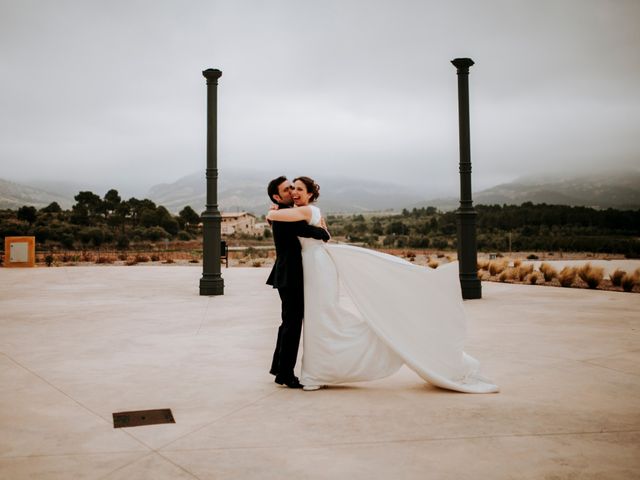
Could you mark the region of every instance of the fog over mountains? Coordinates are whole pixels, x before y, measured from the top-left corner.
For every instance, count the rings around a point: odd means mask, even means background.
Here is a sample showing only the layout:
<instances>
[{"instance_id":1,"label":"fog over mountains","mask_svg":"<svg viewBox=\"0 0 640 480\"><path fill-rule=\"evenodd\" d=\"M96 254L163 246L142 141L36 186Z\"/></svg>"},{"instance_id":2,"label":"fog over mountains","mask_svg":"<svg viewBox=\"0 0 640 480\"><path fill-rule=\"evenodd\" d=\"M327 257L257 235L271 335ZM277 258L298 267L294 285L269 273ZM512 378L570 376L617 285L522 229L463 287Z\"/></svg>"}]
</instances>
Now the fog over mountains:
<instances>
[{"instance_id":1,"label":"fog over mountains","mask_svg":"<svg viewBox=\"0 0 640 480\"><path fill-rule=\"evenodd\" d=\"M640 170L627 170L617 172L564 176L553 175L525 177L473 193L474 204L520 204L524 202L588 206L598 208L640 209ZM435 198L426 185L423 191L388 182L375 182L337 176L324 176L316 179L321 186L321 193L318 205L327 213L354 213L429 206L434 206L443 210L455 209L458 205L457 190L449 197ZM56 200L63 208L69 208L74 203L73 196L82 190L89 190L102 196L111 188L119 189L117 185L103 187L60 182L35 181L25 185L0 179L0 208L16 209L23 205L33 205L40 208ZM245 210L261 216L270 206L265 187L274 174L256 171L237 171L220 172L218 195L220 210L228 212ZM133 196L150 199L176 213L188 204L200 213L205 208L206 188L204 172L196 172L170 183L155 185L146 193L133 195L120 191L123 200Z\"/></svg>"}]
</instances>

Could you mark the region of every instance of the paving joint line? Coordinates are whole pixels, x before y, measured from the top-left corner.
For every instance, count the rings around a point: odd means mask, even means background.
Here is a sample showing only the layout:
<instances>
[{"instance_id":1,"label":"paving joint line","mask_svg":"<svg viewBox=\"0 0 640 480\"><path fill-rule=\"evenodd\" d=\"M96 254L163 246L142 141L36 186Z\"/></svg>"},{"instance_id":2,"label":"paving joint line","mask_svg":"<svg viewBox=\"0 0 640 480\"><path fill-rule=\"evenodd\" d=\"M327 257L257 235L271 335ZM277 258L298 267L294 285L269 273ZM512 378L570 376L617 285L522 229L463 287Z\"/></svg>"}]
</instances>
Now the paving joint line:
<instances>
[{"instance_id":1,"label":"paving joint line","mask_svg":"<svg viewBox=\"0 0 640 480\"><path fill-rule=\"evenodd\" d=\"M591 366L602 368L619 373L630 375L636 377L640 377L640 374L628 372L602 365L586 360L582 360L581 363L584 363Z\"/></svg>"},{"instance_id":2,"label":"paving joint line","mask_svg":"<svg viewBox=\"0 0 640 480\"><path fill-rule=\"evenodd\" d=\"M539 437L547 437L577 435L596 435L622 433L640 433L640 430L614 430L610 431L563 432L542 433L489 435L483 436L440 437L373 441L351 442L341 442L299 446L301 445L259 446L249 446L206 448L186 449L166 450L176 452L199 451L249 450L260 450L284 448L289 449L306 449L323 448L337 446L370 446L390 444L432 442L445 441L468 440L510 438Z\"/></svg>"},{"instance_id":3,"label":"paving joint line","mask_svg":"<svg viewBox=\"0 0 640 480\"><path fill-rule=\"evenodd\" d=\"M205 321L209 308L209 307L211 300L211 296L208 296L204 311L201 320L200 324L197 331L196 330L195 336L198 336L201 329Z\"/></svg>"},{"instance_id":4,"label":"paving joint line","mask_svg":"<svg viewBox=\"0 0 640 480\"><path fill-rule=\"evenodd\" d=\"M109 425L112 425L111 421L105 418L90 408L71 396L39 374L23 365L12 357L4 352L1 353L18 366L48 385L93 415L102 420ZM154 450L152 448L141 440L135 437L125 430L121 432L127 435L141 445L150 450Z\"/></svg>"},{"instance_id":5,"label":"paving joint line","mask_svg":"<svg viewBox=\"0 0 640 480\"><path fill-rule=\"evenodd\" d=\"M159 451L164 449L168 446L211 425L221 420L255 404L263 400L284 390L285 389L280 389L274 391L255 400L249 403L239 407L205 424L198 427L190 432L186 433L155 449Z\"/></svg>"}]
</instances>

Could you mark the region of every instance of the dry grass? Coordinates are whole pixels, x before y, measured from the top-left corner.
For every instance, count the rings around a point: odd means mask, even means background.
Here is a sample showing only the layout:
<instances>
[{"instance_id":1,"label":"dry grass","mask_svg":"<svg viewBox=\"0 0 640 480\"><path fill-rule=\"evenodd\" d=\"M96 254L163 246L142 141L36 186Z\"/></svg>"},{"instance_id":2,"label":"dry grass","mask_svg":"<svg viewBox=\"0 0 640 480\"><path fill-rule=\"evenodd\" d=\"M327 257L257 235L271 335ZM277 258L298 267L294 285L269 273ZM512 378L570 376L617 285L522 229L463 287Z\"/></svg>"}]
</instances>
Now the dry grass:
<instances>
[{"instance_id":1,"label":"dry grass","mask_svg":"<svg viewBox=\"0 0 640 480\"><path fill-rule=\"evenodd\" d=\"M171 258L167 258L162 262L165 264L171 264L175 263L173 259Z\"/></svg>"},{"instance_id":2,"label":"dry grass","mask_svg":"<svg viewBox=\"0 0 640 480\"><path fill-rule=\"evenodd\" d=\"M555 268L550 265L550 264L542 262L539 268L539 269L542 274L543 274L545 282L548 282L552 280L558 276L558 273Z\"/></svg>"},{"instance_id":3,"label":"dry grass","mask_svg":"<svg viewBox=\"0 0 640 480\"><path fill-rule=\"evenodd\" d=\"M122 253L120 254L118 254L117 258L119 259L117 260L126 261L127 259L127 255Z\"/></svg>"},{"instance_id":4,"label":"dry grass","mask_svg":"<svg viewBox=\"0 0 640 480\"><path fill-rule=\"evenodd\" d=\"M621 286L622 277L623 278L626 274L625 270L617 269L608 275L611 281L612 285L619 287Z\"/></svg>"},{"instance_id":5,"label":"dry grass","mask_svg":"<svg viewBox=\"0 0 640 480\"><path fill-rule=\"evenodd\" d=\"M95 262L97 264L110 264L114 263L114 260L112 258L104 256L100 256L102 257L98 257Z\"/></svg>"},{"instance_id":6,"label":"dry grass","mask_svg":"<svg viewBox=\"0 0 640 480\"><path fill-rule=\"evenodd\" d=\"M518 268L522 263L523 262L519 259L517 259L513 261L513 266L514 268Z\"/></svg>"},{"instance_id":7,"label":"dry grass","mask_svg":"<svg viewBox=\"0 0 640 480\"><path fill-rule=\"evenodd\" d=\"M252 266L255 267L261 267L262 265L262 261L258 260L254 261L253 260Z\"/></svg>"},{"instance_id":8,"label":"dry grass","mask_svg":"<svg viewBox=\"0 0 640 480\"><path fill-rule=\"evenodd\" d=\"M485 260L481 260L477 262L477 269L480 271L484 270L488 270L490 262L491 261Z\"/></svg>"},{"instance_id":9,"label":"dry grass","mask_svg":"<svg viewBox=\"0 0 640 480\"><path fill-rule=\"evenodd\" d=\"M621 285L624 291L627 292L631 292L636 284L638 283L638 277L632 274L626 274L622 277L621 281Z\"/></svg>"},{"instance_id":10,"label":"dry grass","mask_svg":"<svg viewBox=\"0 0 640 480\"><path fill-rule=\"evenodd\" d=\"M604 277L604 269L601 267L593 267L589 262L583 266L577 269L577 273L580 278L585 282L590 289L595 289L602 281Z\"/></svg>"},{"instance_id":11,"label":"dry grass","mask_svg":"<svg viewBox=\"0 0 640 480\"><path fill-rule=\"evenodd\" d=\"M557 277L562 287L570 287L574 283L577 273L574 267L565 266L560 272Z\"/></svg>"},{"instance_id":12,"label":"dry grass","mask_svg":"<svg viewBox=\"0 0 640 480\"><path fill-rule=\"evenodd\" d=\"M489 273L493 276L498 275L503 272L507 268L508 264L506 261L501 260L497 260L495 261L490 261L488 267Z\"/></svg>"},{"instance_id":13,"label":"dry grass","mask_svg":"<svg viewBox=\"0 0 640 480\"><path fill-rule=\"evenodd\" d=\"M508 273L507 271L502 271L498 277L498 280L503 283L508 279Z\"/></svg>"},{"instance_id":14,"label":"dry grass","mask_svg":"<svg viewBox=\"0 0 640 480\"><path fill-rule=\"evenodd\" d=\"M539 278L538 273L534 272L530 274L528 279L531 284L533 285L537 284Z\"/></svg>"},{"instance_id":15,"label":"dry grass","mask_svg":"<svg viewBox=\"0 0 640 480\"><path fill-rule=\"evenodd\" d=\"M136 265L138 263L136 259L134 258L126 260L125 264L128 266Z\"/></svg>"},{"instance_id":16,"label":"dry grass","mask_svg":"<svg viewBox=\"0 0 640 480\"><path fill-rule=\"evenodd\" d=\"M534 265L531 264L527 265L522 265L516 268L518 278L520 281L524 281L527 276L533 272L533 266Z\"/></svg>"}]
</instances>

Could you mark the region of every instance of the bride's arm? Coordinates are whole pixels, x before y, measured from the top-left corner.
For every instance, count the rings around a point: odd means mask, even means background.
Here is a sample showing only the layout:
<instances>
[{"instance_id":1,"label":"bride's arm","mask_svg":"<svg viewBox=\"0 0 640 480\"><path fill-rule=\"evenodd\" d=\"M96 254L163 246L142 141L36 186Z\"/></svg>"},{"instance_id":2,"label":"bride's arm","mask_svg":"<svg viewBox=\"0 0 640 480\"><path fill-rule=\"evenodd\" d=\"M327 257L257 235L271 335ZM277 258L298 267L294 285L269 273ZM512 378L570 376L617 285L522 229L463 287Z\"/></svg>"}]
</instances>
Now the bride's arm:
<instances>
[{"instance_id":1,"label":"bride's arm","mask_svg":"<svg viewBox=\"0 0 640 480\"><path fill-rule=\"evenodd\" d=\"M311 218L312 213L310 207L306 206L301 207L281 209L277 210L270 210L266 216L267 220L275 221L290 222L295 222L303 220L308 222Z\"/></svg>"}]
</instances>

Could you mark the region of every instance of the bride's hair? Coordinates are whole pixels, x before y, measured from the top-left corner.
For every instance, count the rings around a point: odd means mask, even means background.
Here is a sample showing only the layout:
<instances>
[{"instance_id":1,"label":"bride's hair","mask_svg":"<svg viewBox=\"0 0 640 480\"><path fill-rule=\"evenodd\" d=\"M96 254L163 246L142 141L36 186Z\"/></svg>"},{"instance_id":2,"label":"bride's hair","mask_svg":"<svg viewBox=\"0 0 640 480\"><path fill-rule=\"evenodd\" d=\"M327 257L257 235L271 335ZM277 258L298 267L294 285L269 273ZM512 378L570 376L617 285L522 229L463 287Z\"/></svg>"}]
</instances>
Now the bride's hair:
<instances>
[{"instance_id":1,"label":"bride's hair","mask_svg":"<svg viewBox=\"0 0 640 480\"><path fill-rule=\"evenodd\" d=\"M309 177L301 176L302 177L297 177L293 180L294 184L298 180L305 184L307 192L312 194L308 202L313 202L318 199L320 191L320 187L314 180Z\"/></svg>"}]
</instances>

